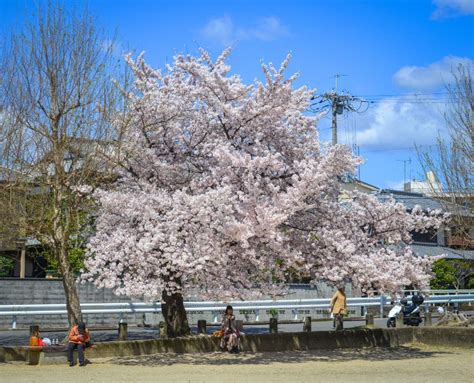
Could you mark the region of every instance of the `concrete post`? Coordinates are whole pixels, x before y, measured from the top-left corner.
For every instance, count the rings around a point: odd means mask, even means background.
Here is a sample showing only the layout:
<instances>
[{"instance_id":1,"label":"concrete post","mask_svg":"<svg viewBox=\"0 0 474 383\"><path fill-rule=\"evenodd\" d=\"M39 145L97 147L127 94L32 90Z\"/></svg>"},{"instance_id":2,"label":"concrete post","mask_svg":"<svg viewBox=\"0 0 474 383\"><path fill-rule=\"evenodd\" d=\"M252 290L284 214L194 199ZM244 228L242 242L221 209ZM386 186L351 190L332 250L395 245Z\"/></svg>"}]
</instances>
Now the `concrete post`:
<instances>
[{"instance_id":1,"label":"concrete post","mask_svg":"<svg viewBox=\"0 0 474 383\"><path fill-rule=\"evenodd\" d=\"M206 334L207 332L207 325L206 320L198 320L197 325L197 330L198 334Z\"/></svg>"},{"instance_id":2,"label":"concrete post","mask_svg":"<svg viewBox=\"0 0 474 383\"><path fill-rule=\"evenodd\" d=\"M366 314L366 319L365 317L366 322L366 326L374 326L374 315L372 314Z\"/></svg>"},{"instance_id":3,"label":"concrete post","mask_svg":"<svg viewBox=\"0 0 474 383\"><path fill-rule=\"evenodd\" d=\"M424 317L424 326L432 326L432 317L430 312L425 312Z\"/></svg>"},{"instance_id":4,"label":"concrete post","mask_svg":"<svg viewBox=\"0 0 474 383\"><path fill-rule=\"evenodd\" d=\"M124 341L128 339L128 327L127 323L123 322L121 322L119 323L118 332L118 337L119 341Z\"/></svg>"},{"instance_id":5,"label":"concrete post","mask_svg":"<svg viewBox=\"0 0 474 383\"><path fill-rule=\"evenodd\" d=\"M21 249L20 262L20 278L25 278L26 272L26 250L24 244Z\"/></svg>"},{"instance_id":6,"label":"concrete post","mask_svg":"<svg viewBox=\"0 0 474 383\"><path fill-rule=\"evenodd\" d=\"M276 318L270 318L269 331L271 333L278 333L278 319Z\"/></svg>"},{"instance_id":7,"label":"concrete post","mask_svg":"<svg viewBox=\"0 0 474 383\"><path fill-rule=\"evenodd\" d=\"M303 328L303 332L311 332L311 317L305 317L304 319Z\"/></svg>"},{"instance_id":8,"label":"concrete post","mask_svg":"<svg viewBox=\"0 0 474 383\"><path fill-rule=\"evenodd\" d=\"M396 328L401 328L405 327L404 323L403 322L403 313L399 313L396 318Z\"/></svg>"},{"instance_id":9,"label":"concrete post","mask_svg":"<svg viewBox=\"0 0 474 383\"><path fill-rule=\"evenodd\" d=\"M168 338L167 326L166 322L162 321L160 322L159 323L159 331L160 337L161 339L165 339Z\"/></svg>"}]
</instances>

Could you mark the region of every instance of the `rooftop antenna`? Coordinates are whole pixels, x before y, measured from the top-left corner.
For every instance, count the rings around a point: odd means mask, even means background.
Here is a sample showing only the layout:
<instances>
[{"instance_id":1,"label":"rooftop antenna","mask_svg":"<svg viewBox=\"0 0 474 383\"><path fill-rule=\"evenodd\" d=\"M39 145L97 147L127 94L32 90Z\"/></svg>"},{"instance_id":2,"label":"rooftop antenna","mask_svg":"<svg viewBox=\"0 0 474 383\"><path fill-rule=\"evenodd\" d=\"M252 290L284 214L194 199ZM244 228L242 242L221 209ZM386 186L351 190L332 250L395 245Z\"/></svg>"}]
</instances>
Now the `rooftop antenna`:
<instances>
[{"instance_id":1,"label":"rooftop antenna","mask_svg":"<svg viewBox=\"0 0 474 383\"><path fill-rule=\"evenodd\" d=\"M400 160L396 160L399 162L403 162L404 166L404 184L403 189L405 186L406 181L407 183L407 176L406 178L407 172L407 164L411 165L411 158L407 158L409 159Z\"/></svg>"}]
</instances>

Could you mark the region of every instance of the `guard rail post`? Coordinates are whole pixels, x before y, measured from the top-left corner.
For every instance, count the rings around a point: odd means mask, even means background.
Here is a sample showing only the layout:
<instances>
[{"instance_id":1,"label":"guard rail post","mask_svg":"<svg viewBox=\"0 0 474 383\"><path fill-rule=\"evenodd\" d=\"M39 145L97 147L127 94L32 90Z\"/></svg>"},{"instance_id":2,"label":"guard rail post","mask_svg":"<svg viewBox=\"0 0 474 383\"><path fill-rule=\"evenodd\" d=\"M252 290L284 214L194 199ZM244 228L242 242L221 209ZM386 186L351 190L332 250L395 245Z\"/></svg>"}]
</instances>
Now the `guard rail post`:
<instances>
[{"instance_id":1,"label":"guard rail post","mask_svg":"<svg viewBox=\"0 0 474 383\"><path fill-rule=\"evenodd\" d=\"M384 307L386 302L385 301L385 296L382 294L380 297L380 318L384 318Z\"/></svg>"}]
</instances>

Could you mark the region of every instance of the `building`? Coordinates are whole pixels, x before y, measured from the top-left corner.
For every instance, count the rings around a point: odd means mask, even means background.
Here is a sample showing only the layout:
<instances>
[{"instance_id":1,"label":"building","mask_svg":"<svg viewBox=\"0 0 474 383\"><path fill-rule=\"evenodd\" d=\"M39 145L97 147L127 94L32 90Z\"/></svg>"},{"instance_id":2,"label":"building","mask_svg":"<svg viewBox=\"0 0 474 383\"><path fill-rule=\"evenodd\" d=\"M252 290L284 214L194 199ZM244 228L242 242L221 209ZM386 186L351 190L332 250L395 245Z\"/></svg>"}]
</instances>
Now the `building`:
<instances>
[{"instance_id":1,"label":"building","mask_svg":"<svg viewBox=\"0 0 474 383\"><path fill-rule=\"evenodd\" d=\"M437 195L442 192L442 188L441 184L437 181L435 176L433 172L431 171L426 173L426 180L422 181L416 180L415 179L411 181L404 183L404 191L411 193L418 193L423 194L427 196L433 196Z\"/></svg>"},{"instance_id":2,"label":"building","mask_svg":"<svg viewBox=\"0 0 474 383\"><path fill-rule=\"evenodd\" d=\"M413 233L413 243L410 245L416 254L423 255L443 255L448 259L459 259L474 260L474 247L472 243L468 243L459 240L458 236L459 228L448 223L448 226L441 228L435 232L419 233L417 232ZM474 213L467 207L460 207L448 202L439 200L429 196L419 193L391 190L381 190L378 194L379 199L383 201L392 198L396 201L404 204L409 212L418 204L425 211L438 209L449 212L453 208L458 214L460 210L464 214L465 222L470 222L470 227L464 228L471 232L473 231L472 222L474 222Z\"/></svg>"}]
</instances>

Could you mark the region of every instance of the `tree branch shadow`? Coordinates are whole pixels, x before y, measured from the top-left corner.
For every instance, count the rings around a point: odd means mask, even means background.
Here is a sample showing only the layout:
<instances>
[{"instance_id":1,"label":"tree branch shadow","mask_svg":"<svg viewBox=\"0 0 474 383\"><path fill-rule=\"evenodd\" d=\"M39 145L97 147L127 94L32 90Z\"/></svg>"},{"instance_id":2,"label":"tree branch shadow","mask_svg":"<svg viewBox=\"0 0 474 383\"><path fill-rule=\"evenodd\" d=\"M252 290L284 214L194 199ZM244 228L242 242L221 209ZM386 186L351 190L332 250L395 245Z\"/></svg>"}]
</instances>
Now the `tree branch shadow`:
<instances>
[{"instance_id":1,"label":"tree branch shadow","mask_svg":"<svg viewBox=\"0 0 474 383\"><path fill-rule=\"evenodd\" d=\"M224 352L184 354L158 354L130 357L120 357L109 359L106 363L130 366L170 366L175 364L202 365L235 365L239 364L262 365L266 365L274 363L296 363L315 362L319 361L324 362L344 362L356 360L381 361L396 360L408 360L426 358L453 353L444 351L428 351L413 347L401 346L396 348L375 348L353 349L320 350L304 351L274 352L265 352L257 353L243 352L237 355L229 354Z\"/></svg>"}]
</instances>

